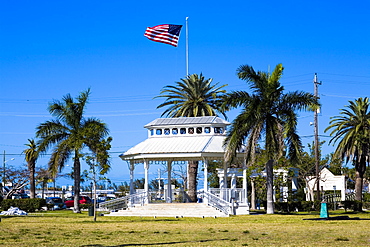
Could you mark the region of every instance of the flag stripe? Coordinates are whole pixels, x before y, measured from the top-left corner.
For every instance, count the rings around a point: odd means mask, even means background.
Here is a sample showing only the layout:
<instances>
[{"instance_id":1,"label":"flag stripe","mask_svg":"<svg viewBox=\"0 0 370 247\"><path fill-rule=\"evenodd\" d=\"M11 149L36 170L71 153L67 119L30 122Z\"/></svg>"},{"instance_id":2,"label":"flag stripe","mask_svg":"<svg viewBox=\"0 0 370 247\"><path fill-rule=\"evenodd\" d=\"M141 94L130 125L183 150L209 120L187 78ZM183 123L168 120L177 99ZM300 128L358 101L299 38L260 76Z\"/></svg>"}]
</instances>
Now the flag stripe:
<instances>
[{"instance_id":1,"label":"flag stripe","mask_svg":"<svg viewBox=\"0 0 370 247\"><path fill-rule=\"evenodd\" d=\"M172 45L173 46L177 47L178 42L179 38L179 34L182 26L181 25L161 24L163 25L159 25L152 27L148 27L145 32L144 36L153 41Z\"/></svg>"}]
</instances>

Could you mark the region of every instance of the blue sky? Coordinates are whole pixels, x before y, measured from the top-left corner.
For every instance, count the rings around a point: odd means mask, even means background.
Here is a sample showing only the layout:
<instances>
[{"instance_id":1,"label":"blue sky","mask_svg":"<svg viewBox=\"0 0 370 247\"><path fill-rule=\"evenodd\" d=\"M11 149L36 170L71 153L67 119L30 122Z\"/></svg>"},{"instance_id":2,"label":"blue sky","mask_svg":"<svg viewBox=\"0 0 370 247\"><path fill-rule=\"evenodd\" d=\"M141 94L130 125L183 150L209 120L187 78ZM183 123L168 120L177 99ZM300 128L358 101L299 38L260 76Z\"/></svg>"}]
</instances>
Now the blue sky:
<instances>
[{"instance_id":1,"label":"blue sky","mask_svg":"<svg viewBox=\"0 0 370 247\"><path fill-rule=\"evenodd\" d=\"M164 100L154 98L164 86L172 84L185 76L185 29L182 30L178 48L151 41L143 37L146 27L162 24L185 24L185 18L189 16L189 73L199 73L221 84L228 84L227 90L248 90L246 82L237 79L236 70L242 64L252 65L256 70L272 70L276 64L282 63L285 68L281 82L287 91L301 90L313 93L313 77L316 72L322 84L319 88L322 106L319 118L319 132L322 140L330 141L325 131L331 116L339 115L339 109L348 104L348 100L369 96L370 88L370 38L368 12L370 5L369 1L266 1L233 1L227 4L223 1L184 1L180 3L169 1L63 1L0 1L0 152L6 152L6 159L16 158L6 164L20 165L25 163L21 153L27 140L34 137L35 126L51 118L47 110L48 103L69 93L74 96L90 87L92 92L86 115L96 117L107 123L113 137L112 148L112 169L108 176L116 183L128 179L127 165L118 158L118 154L144 140L148 134L143 126L161 115L162 111L155 108ZM313 142L312 113L301 112L299 122L299 130L304 144ZM332 152L333 148L325 143L323 150L324 154ZM47 166L47 157L39 160L38 166ZM229 121L233 120L238 110L228 113ZM156 168L151 168L151 173L157 173Z\"/></svg>"}]
</instances>

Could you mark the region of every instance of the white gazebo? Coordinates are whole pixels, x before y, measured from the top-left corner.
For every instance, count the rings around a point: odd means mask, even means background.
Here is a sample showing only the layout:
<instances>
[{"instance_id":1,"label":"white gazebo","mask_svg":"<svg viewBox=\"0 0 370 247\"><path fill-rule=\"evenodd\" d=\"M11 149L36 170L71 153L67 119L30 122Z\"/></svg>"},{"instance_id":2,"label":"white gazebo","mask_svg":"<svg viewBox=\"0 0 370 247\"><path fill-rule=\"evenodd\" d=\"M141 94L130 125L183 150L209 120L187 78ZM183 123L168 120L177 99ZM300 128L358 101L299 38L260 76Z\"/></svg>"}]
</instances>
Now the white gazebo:
<instances>
[{"instance_id":1,"label":"white gazebo","mask_svg":"<svg viewBox=\"0 0 370 247\"><path fill-rule=\"evenodd\" d=\"M210 204L208 182L207 178L208 174L208 162L214 160L223 160L225 151L224 148L224 141L226 137L226 128L230 123L218 117L212 116L204 117L159 118L144 126L148 132L148 138L119 156L121 159L128 162L130 171L130 195L136 194L133 188L134 171L136 164L143 164L144 168L145 180L144 192L148 195L149 191L149 167L154 162L165 161L167 165L168 181L171 181L171 172L173 162L184 161L200 161L203 163L204 179L204 202ZM245 212L249 214L246 183L247 179L245 170L247 169L244 161L243 164L244 175L243 180L244 197L242 201L246 206ZM166 202L172 202L172 197L171 186L167 186ZM228 198L218 198L231 204ZM238 153L237 158L243 158L243 153ZM144 203L149 203L147 195ZM224 182L224 190L228 184Z\"/></svg>"}]
</instances>

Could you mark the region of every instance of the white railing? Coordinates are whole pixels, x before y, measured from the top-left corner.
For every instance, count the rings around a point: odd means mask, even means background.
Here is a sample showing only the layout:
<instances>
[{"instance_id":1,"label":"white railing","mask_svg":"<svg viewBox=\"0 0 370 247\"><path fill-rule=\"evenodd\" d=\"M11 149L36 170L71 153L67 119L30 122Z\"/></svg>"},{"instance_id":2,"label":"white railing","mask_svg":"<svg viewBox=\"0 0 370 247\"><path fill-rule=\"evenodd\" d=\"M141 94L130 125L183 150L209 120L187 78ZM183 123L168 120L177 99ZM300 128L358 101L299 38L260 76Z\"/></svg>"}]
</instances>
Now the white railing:
<instances>
[{"instance_id":1,"label":"white railing","mask_svg":"<svg viewBox=\"0 0 370 247\"><path fill-rule=\"evenodd\" d=\"M105 202L99 203L99 208L111 210L117 210L122 209L136 205L140 204L141 206L148 202L148 193L144 191L143 192L137 193L123 197L111 200Z\"/></svg>"},{"instance_id":2,"label":"white railing","mask_svg":"<svg viewBox=\"0 0 370 247\"><path fill-rule=\"evenodd\" d=\"M226 201L231 202L232 200L233 199L235 203L246 203L245 190L241 188L230 189L230 188L223 189L217 188L209 188L209 192L212 194L216 195L216 196L225 200Z\"/></svg>"},{"instance_id":3,"label":"white railing","mask_svg":"<svg viewBox=\"0 0 370 247\"><path fill-rule=\"evenodd\" d=\"M203 199L205 204L206 202L208 205L213 207L219 210L228 216L231 212L231 203L228 202L222 199L214 194L208 192L202 191L198 192L198 193Z\"/></svg>"},{"instance_id":4,"label":"white railing","mask_svg":"<svg viewBox=\"0 0 370 247\"><path fill-rule=\"evenodd\" d=\"M130 195L129 196L129 206L131 207L135 205L139 205L143 206L146 203L148 203L148 193L145 191L144 191Z\"/></svg>"},{"instance_id":5,"label":"white railing","mask_svg":"<svg viewBox=\"0 0 370 247\"><path fill-rule=\"evenodd\" d=\"M122 197L118 198L103 202L99 203L99 207L100 209L109 210L118 210L122 209L127 208L128 204L128 200L129 196L124 196L126 197Z\"/></svg>"}]
</instances>

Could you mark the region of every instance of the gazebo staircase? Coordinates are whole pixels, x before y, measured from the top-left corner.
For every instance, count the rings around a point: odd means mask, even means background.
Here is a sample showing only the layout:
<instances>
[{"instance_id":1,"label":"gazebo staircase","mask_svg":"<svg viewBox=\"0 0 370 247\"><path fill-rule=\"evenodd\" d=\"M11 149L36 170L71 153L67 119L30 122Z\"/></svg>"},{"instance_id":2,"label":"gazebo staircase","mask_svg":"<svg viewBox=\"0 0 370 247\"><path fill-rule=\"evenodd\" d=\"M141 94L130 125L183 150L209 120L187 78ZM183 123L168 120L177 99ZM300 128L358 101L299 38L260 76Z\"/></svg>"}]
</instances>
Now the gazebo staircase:
<instances>
[{"instance_id":1,"label":"gazebo staircase","mask_svg":"<svg viewBox=\"0 0 370 247\"><path fill-rule=\"evenodd\" d=\"M147 203L148 199L148 194L145 192L135 194L101 203L99 205L100 210L110 211L109 216L140 216L163 217L227 217L232 211L231 204L210 193L202 191L199 195L203 198L205 202L201 203Z\"/></svg>"},{"instance_id":2,"label":"gazebo staircase","mask_svg":"<svg viewBox=\"0 0 370 247\"><path fill-rule=\"evenodd\" d=\"M141 206L139 205L134 207L130 207L116 211L112 212L104 216L130 216L153 217L173 217L177 218L188 217L227 217L228 215L214 208L203 203L152 203Z\"/></svg>"}]
</instances>

